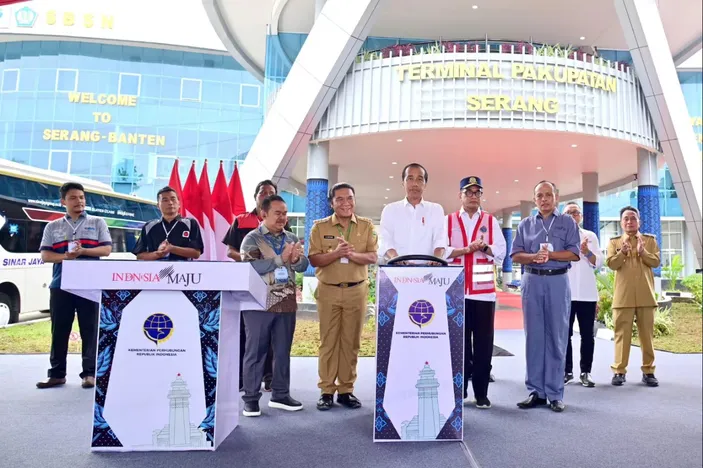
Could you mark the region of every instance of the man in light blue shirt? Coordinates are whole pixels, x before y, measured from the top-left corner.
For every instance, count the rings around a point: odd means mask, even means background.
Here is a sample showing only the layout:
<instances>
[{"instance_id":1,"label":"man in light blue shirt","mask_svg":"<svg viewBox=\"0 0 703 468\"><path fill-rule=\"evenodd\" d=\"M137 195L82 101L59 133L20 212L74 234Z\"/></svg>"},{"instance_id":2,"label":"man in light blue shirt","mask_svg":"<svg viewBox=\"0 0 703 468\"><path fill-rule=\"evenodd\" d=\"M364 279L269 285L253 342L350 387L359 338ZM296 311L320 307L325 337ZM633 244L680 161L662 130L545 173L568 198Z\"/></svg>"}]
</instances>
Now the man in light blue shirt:
<instances>
[{"instance_id":1,"label":"man in light blue shirt","mask_svg":"<svg viewBox=\"0 0 703 468\"><path fill-rule=\"evenodd\" d=\"M518 403L518 407L525 409L546 405L549 400L552 411L561 412L566 408L563 401L565 361L568 338L571 298L569 282L567 273L572 261L578 261L580 240L577 226L572 217L560 214L556 209L558 202L558 192L554 184L548 181L542 181L534 188L534 200L539 212L521 221L517 230L511 253L512 260L525 266L521 282L522 302L526 340L526 386L531 393L526 400Z\"/></svg>"}]
</instances>

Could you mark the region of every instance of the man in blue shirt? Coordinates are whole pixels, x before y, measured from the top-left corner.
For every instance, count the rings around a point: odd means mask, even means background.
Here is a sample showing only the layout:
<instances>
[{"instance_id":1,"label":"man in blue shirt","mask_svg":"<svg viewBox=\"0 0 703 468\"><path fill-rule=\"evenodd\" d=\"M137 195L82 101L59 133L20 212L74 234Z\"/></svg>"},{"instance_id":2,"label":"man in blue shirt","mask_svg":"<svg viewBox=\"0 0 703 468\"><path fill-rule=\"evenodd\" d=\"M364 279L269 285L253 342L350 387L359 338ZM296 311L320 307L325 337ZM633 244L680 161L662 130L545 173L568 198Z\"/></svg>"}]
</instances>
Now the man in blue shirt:
<instances>
[{"instance_id":1,"label":"man in blue shirt","mask_svg":"<svg viewBox=\"0 0 703 468\"><path fill-rule=\"evenodd\" d=\"M519 408L526 409L546 405L549 400L552 411L561 412L566 408L563 402L565 359L568 337L571 297L567 272L573 261L578 261L580 240L577 226L571 217L557 212L558 192L554 184L548 181L541 181L534 189L534 200L539 213L524 219L519 224L511 253L512 260L525 266L521 284L526 343L526 385L530 393L527 399L517 404Z\"/></svg>"}]
</instances>

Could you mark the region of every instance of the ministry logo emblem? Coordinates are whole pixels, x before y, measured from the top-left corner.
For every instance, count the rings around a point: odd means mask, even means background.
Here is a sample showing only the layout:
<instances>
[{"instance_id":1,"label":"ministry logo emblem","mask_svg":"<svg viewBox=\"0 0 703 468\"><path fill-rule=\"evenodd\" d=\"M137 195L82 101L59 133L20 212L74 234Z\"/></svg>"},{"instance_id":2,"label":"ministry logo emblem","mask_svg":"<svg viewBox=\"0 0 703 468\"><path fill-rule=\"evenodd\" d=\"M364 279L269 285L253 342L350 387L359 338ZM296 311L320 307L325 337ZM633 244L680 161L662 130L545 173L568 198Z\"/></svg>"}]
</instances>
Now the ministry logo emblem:
<instances>
[{"instance_id":1,"label":"ministry logo emblem","mask_svg":"<svg viewBox=\"0 0 703 468\"><path fill-rule=\"evenodd\" d=\"M435 310L432 304L426 300L417 300L410 305L408 314L411 321L420 328L429 325L432 321L435 315Z\"/></svg>"},{"instance_id":2,"label":"ministry logo emblem","mask_svg":"<svg viewBox=\"0 0 703 468\"><path fill-rule=\"evenodd\" d=\"M172 337L174 330L174 326L170 317L163 313L156 313L149 316L145 321L143 327L143 331L147 339L155 344L157 347L167 341Z\"/></svg>"},{"instance_id":3,"label":"ministry logo emblem","mask_svg":"<svg viewBox=\"0 0 703 468\"><path fill-rule=\"evenodd\" d=\"M26 6L19 9L15 12L15 18L17 27L27 28L31 28L35 25L38 15L34 10Z\"/></svg>"}]
</instances>

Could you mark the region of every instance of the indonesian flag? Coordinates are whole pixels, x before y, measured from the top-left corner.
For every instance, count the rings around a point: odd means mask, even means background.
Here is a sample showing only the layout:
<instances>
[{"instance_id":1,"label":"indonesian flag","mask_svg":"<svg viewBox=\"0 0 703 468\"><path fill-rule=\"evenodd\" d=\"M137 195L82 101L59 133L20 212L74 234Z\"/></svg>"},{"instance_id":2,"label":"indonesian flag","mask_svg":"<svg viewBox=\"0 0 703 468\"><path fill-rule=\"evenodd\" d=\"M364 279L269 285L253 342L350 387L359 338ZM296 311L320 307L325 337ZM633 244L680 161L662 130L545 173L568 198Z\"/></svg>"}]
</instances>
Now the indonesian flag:
<instances>
[{"instance_id":1,"label":"indonesian flag","mask_svg":"<svg viewBox=\"0 0 703 468\"><path fill-rule=\"evenodd\" d=\"M203 254L199 260L217 260L216 254L213 210L212 201L208 172L207 159L204 163L199 181L199 194L201 199L201 203L204 223L202 233L204 248Z\"/></svg>"},{"instance_id":2,"label":"indonesian flag","mask_svg":"<svg viewBox=\"0 0 703 468\"><path fill-rule=\"evenodd\" d=\"M204 230L204 223L201 196L195 169L195 160L193 163L188 174L183 190L183 198L184 210L187 216L197 220L202 233ZM200 258L202 258L205 253L204 251Z\"/></svg>"},{"instance_id":3,"label":"indonesian flag","mask_svg":"<svg viewBox=\"0 0 703 468\"><path fill-rule=\"evenodd\" d=\"M236 216L247 212L244 198L242 190L242 186L238 170L237 162L235 162L234 170L228 186L228 194L233 215Z\"/></svg>"},{"instance_id":4,"label":"indonesian flag","mask_svg":"<svg viewBox=\"0 0 703 468\"><path fill-rule=\"evenodd\" d=\"M180 205L180 209L179 213L183 218L186 214L185 205L183 197L183 192L182 185L180 180L179 171L179 163L178 159L175 159L172 170L169 182L169 187L173 188L176 192Z\"/></svg>"},{"instance_id":5,"label":"indonesian flag","mask_svg":"<svg viewBox=\"0 0 703 468\"><path fill-rule=\"evenodd\" d=\"M223 167L223 163L221 160L219 169L212 193L212 202L214 221L214 229L216 258L213 260L224 261L232 260L227 257L227 246L220 241L224 238L234 219L228 193L228 187Z\"/></svg>"}]
</instances>

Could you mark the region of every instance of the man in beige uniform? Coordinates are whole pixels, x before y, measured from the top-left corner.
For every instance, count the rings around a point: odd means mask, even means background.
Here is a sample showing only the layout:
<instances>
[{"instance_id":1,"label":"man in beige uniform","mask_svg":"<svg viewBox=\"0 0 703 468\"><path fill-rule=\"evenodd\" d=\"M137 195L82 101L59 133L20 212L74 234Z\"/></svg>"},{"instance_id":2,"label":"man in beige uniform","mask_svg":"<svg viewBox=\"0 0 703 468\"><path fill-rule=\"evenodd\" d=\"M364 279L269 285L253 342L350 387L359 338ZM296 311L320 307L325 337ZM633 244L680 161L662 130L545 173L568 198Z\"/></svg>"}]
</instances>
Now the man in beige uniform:
<instances>
[{"instance_id":1,"label":"man in beige uniform","mask_svg":"<svg viewBox=\"0 0 703 468\"><path fill-rule=\"evenodd\" d=\"M614 373L611 385L620 386L626 381L625 376L630 354L633 320L636 316L643 363L641 369L643 373L642 382L649 386L655 387L659 384L655 376L653 338L654 316L657 305L654 287L653 269L660 265L660 252L655 236L639 233L640 222L639 211L635 207L627 206L620 211L621 225L624 235L609 239L606 263L608 267L615 271L615 278L612 308L615 333L615 362L611 367Z\"/></svg>"},{"instance_id":2,"label":"man in beige uniform","mask_svg":"<svg viewBox=\"0 0 703 468\"><path fill-rule=\"evenodd\" d=\"M353 394L353 387L357 377L356 369L363 325L368 299L368 265L377 262L377 240L372 221L355 215L355 193L352 185L341 183L332 187L329 194L329 200L334 211L332 216L316 221L310 233L308 257L312 266L316 268L316 275L319 281L317 292L317 308L319 317L321 344L319 352L319 384L322 394L316 406L320 410L330 410L333 406L334 393L338 393L337 402L349 408L359 408L362 404Z\"/></svg>"}]
</instances>

